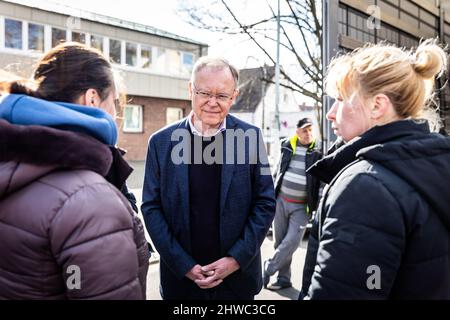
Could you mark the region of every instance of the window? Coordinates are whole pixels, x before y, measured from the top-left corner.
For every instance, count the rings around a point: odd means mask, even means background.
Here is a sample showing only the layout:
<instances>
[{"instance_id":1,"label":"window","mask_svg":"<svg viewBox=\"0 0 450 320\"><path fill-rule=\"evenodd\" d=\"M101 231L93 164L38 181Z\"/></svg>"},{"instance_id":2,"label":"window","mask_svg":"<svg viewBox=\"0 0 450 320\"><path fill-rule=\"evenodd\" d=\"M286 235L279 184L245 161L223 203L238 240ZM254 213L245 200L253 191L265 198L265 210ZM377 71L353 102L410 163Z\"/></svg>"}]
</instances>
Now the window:
<instances>
[{"instance_id":1,"label":"window","mask_svg":"<svg viewBox=\"0 0 450 320\"><path fill-rule=\"evenodd\" d=\"M339 34L347 35L347 12L346 8L340 5L338 9L338 28Z\"/></svg>"},{"instance_id":2,"label":"window","mask_svg":"<svg viewBox=\"0 0 450 320\"><path fill-rule=\"evenodd\" d=\"M99 36L93 35L91 37L91 47L94 48L95 48L103 52L103 37Z\"/></svg>"},{"instance_id":3,"label":"window","mask_svg":"<svg viewBox=\"0 0 450 320\"><path fill-rule=\"evenodd\" d=\"M137 66L137 45L135 44L130 43L126 43L126 64L130 66Z\"/></svg>"},{"instance_id":4,"label":"window","mask_svg":"<svg viewBox=\"0 0 450 320\"><path fill-rule=\"evenodd\" d=\"M85 33L73 32L72 33L72 41L81 43L85 44L86 42L86 35Z\"/></svg>"},{"instance_id":5,"label":"window","mask_svg":"<svg viewBox=\"0 0 450 320\"><path fill-rule=\"evenodd\" d=\"M193 54L189 53L183 53L182 56L182 72L185 73L190 74L192 70L194 57Z\"/></svg>"},{"instance_id":6,"label":"window","mask_svg":"<svg viewBox=\"0 0 450 320\"><path fill-rule=\"evenodd\" d=\"M179 74L181 70L181 54L179 51L171 50L166 50L166 63L167 65L166 70L171 74Z\"/></svg>"},{"instance_id":7,"label":"window","mask_svg":"<svg viewBox=\"0 0 450 320\"><path fill-rule=\"evenodd\" d=\"M183 118L183 109L181 108L176 108L168 107L166 110L166 124L170 124L175 122Z\"/></svg>"},{"instance_id":8,"label":"window","mask_svg":"<svg viewBox=\"0 0 450 320\"><path fill-rule=\"evenodd\" d=\"M28 49L31 50L42 52L44 51L44 26L30 23L28 25Z\"/></svg>"},{"instance_id":9,"label":"window","mask_svg":"<svg viewBox=\"0 0 450 320\"><path fill-rule=\"evenodd\" d=\"M120 64L121 62L121 41L117 40L110 39L109 42L110 46L109 50L110 58L114 63Z\"/></svg>"},{"instance_id":10,"label":"window","mask_svg":"<svg viewBox=\"0 0 450 320\"><path fill-rule=\"evenodd\" d=\"M140 105L126 105L124 109L124 122L123 131L125 132L138 133L143 132L143 107Z\"/></svg>"},{"instance_id":11,"label":"window","mask_svg":"<svg viewBox=\"0 0 450 320\"><path fill-rule=\"evenodd\" d=\"M193 64L193 54L187 53L183 53L183 65L185 65L192 66Z\"/></svg>"},{"instance_id":12,"label":"window","mask_svg":"<svg viewBox=\"0 0 450 320\"><path fill-rule=\"evenodd\" d=\"M152 62L152 48L150 47L141 46L141 58L140 67L143 68L147 69L151 68Z\"/></svg>"},{"instance_id":13,"label":"window","mask_svg":"<svg viewBox=\"0 0 450 320\"><path fill-rule=\"evenodd\" d=\"M157 71L161 72L165 72L165 63L166 53L165 49L161 48L158 48L157 51L155 62L155 66Z\"/></svg>"},{"instance_id":14,"label":"window","mask_svg":"<svg viewBox=\"0 0 450 320\"><path fill-rule=\"evenodd\" d=\"M5 48L20 49L20 50L23 48L22 43L22 21L15 20L9 19L5 19Z\"/></svg>"},{"instance_id":15,"label":"window","mask_svg":"<svg viewBox=\"0 0 450 320\"><path fill-rule=\"evenodd\" d=\"M412 48L417 47L419 43L418 39L412 36L405 34L400 33L400 46L402 46L408 48Z\"/></svg>"},{"instance_id":16,"label":"window","mask_svg":"<svg viewBox=\"0 0 450 320\"><path fill-rule=\"evenodd\" d=\"M378 41L385 40L390 43L397 44L399 43L399 34L398 30L384 23L382 23L377 35L378 35L377 39Z\"/></svg>"},{"instance_id":17,"label":"window","mask_svg":"<svg viewBox=\"0 0 450 320\"><path fill-rule=\"evenodd\" d=\"M66 40L66 30L62 29L54 28L52 28L52 47L54 47L63 42Z\"/></svg>"},{"instance_id":18,"label":"window","mask_svg":"<svg viewBox=\"0 0 450 320\"><path fill-rule=\"evenodd\" d=\"M367 23L367 15L364 14L352 9L348 9L348 35L353 38L359 41L364 42L375 42L374 30L368 28Z\"/></svg>"}]
</instances>

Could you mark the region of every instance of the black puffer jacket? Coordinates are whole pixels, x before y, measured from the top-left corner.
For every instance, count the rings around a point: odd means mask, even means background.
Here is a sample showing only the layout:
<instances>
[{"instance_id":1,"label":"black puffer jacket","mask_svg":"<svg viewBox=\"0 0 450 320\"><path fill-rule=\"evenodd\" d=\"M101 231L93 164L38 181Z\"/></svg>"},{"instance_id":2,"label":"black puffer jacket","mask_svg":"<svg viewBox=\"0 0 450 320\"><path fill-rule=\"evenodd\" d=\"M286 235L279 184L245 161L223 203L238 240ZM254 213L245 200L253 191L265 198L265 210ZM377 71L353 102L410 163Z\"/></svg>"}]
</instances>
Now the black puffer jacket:
<instances>
[{"instance_id":1,"label":"black puffer jacket","mask_svg":"<svg viewBox=\"0 0 450 320\"><path fill-rule=\"evenodd\" d=\"M425 121L404 120L373 128L355 140L318 162L310 171L330 185L324 194L310 238L303 276L301 299L306 293L310 299L450 299L450 201L449 192L450 170L450 139L437 134L431 134Z\"/></svg>"}]
</instances>

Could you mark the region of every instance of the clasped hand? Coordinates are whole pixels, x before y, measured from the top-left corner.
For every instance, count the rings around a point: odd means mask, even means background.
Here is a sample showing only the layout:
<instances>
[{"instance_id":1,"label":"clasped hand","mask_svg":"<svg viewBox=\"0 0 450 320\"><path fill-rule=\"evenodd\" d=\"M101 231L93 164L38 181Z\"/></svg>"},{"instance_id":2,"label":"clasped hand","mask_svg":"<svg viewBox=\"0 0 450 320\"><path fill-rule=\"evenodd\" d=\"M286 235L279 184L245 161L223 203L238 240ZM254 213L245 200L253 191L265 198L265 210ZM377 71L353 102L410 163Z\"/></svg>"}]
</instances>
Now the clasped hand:
<instances>
[{"instance_id":1,"label":"clasped hand","mask_svg":"<svg viewBox=\"0 0 450 320\"><path fill-rule=\"evenodd\" d=\"M224 257L210 264L205 266L196 265L185 275L190 279L196 283L200 288L204 289L208 289L213 288L219 285L228 276L239 269L240 267L236 260L232 257Z\"/></svg>"}]
</instances>

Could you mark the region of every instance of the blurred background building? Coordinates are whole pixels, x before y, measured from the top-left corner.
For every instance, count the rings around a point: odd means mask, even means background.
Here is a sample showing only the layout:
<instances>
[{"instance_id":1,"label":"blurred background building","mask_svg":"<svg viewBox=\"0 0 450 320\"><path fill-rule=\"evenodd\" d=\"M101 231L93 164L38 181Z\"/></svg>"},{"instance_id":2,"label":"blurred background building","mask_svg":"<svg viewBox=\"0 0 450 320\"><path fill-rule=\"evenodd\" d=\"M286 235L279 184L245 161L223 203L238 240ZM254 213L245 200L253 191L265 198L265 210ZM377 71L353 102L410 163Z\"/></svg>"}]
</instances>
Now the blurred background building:
<instances>
[{"instance_id":1,"label":"blurred background building","mask_svg":"<svg viewBox=\"0 0 450 320\"><path fill-rule=\"evenodd\" d=\"M100 50L114 63L124 79L129 102L119 114L124 118L120 123L119 146L128 149L127 160L145 160L148 138L152 133L168 124L180 119L190 113L187 85L193 65L200 56L207 54L207 44L173 34L148 26L56 4L32 1L0 1L0 69L28 78L32 72L33 66L43 53L62 41L78 41Z\"/></svg>"},{"instance_id":2,"label":"blurred background building","mask_svg":"<svg viewBox=\"0 0 450 320\"><path fill-rule=\"evenodd\" d=\"M155 131L187 115L190 111L190 103L188 99L187 85L192 67L198 57L207 54L208 48L207 44L145 25L86 11L47 1L31 0L0 0L0 68L25 77L29 77L34 63L47 50L62 41L78 41L99 49L112 60L123 76L130 100L122 113L119 145L128 150L127 160L144 161L148 137ZM447 44L450 40L450 0L317 0L323 10L323 71L336 53L350 51L369 42L385 41L406 47L416 47L422 38L437 37ZM277 153L274 141L279 136L277 131L274 135L275 102L274 67L265 65L257 59L261 67L241 70L240 95L231 112L261 128L271 156L275 158ZM314 119L320 119L325 147L335 139L329 125L324 116L329 109L331 101L325 99L322 110L281 86L279 115L280 138L290 135L300 117L309 115ZM445 78L438 82L436 87L443 87L438 93L441 118L446 129L450 133L450 90ZM242 52L248 58L256 52Z\"/></svg>"},{"instance_id":3,"label":"blurred background building","mask_svg":"<svg viewBox=\"0 0 450 320\"><path fill-rule=\"evenodd\" d=\"M264 137L269 158L269 162L273 165L276 162L280 152L279 145L279 139L283 139L294 135L296 130L296 126L299 120L304 117L309 117L315 122L314 131L315 137L320 137L319 127L317 123L317 118L318 107L313 105L307 105L302 98L302 97L286 87L280 86L280 105L278 110L280 125L280 131L276 133L273 129L275 116L275 67L266 65L258 68L253 68L241 69L239 73L239 89L240 93L235 103L230 110L231 114L260 128ZM281 77L281 83L286 82Z\"/></svg>"},{"instance_id":4,"label":"blurred background building","mask_svg":"<svg viewBox=\"0 0 450 320\"><path fill-rule=\"evenodd\" d=\"M438 37L442 43L450 43L450 0L323 0L324 10L323 20L324 34L324 44L323 61L326 66L337 53L352 50L369 42L374 43L384 41L408 48L416 47L422 39ZM441 117L447 131L450 132L450 89L445 76L437 84L437 88L444 88L438 92L438 99ZM325 138L329 141L335 140L329 124L324 120ZM332 102L327 99L324 103L324 113L328 111Z\"/></svg>"}]
</instances>

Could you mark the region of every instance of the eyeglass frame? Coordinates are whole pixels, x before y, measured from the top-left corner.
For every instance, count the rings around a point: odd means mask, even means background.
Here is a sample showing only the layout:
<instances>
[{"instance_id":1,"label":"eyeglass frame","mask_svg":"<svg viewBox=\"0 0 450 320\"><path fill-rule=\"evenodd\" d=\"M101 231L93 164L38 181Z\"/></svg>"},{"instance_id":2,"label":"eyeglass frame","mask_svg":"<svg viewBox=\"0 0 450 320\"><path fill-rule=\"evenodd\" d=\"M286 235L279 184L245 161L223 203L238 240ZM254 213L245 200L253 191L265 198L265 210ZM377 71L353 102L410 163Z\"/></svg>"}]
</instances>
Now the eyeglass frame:
<instances>
[{"instance_id":1,"label":"eyeglass frame","mask_svg":"<svg viewBox=\"0 0 450 320\"><path fill-rule=\"evenodd\" d=\"M216 100L216 101L226 103L232 100L235 92L236 92L236 87L234 90L233 88L233 93L230 95L224 93L214 94L213 94L209 92L197 89L194 82L192 82L192 85L194 90L193 91L195 94L200 96L201 98L210 100L211 99L214 97ZM223 98L224 100L221 99Z\"/></svg>"}]
</instances>

